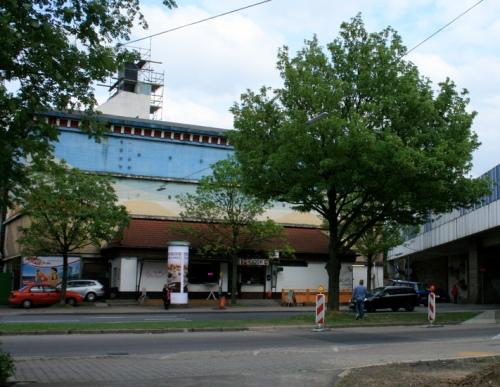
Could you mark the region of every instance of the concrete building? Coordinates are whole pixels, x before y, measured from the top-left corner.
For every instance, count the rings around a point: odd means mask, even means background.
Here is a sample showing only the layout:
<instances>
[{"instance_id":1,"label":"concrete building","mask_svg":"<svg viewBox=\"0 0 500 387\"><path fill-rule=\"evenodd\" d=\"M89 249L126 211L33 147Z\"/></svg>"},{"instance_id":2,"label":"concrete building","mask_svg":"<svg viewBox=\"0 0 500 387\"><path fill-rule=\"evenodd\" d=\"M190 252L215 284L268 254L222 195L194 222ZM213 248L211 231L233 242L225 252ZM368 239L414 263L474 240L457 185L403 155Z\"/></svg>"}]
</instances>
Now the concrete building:
<instances>
[{"instance_id":1,"label":"concrete building","mask_svg":"<svg viewBox=\"0 0 500 387\"><path fill-rule=\"evenodd\" d=\"M409 235L403 244L391 250L388 258L392 265L393 277L398 275L438 286L443 289L449 294L452 287L457 283L460 298L463 302L478 303L500 303L500 164L485 174L493 182L491 194L482 198L474 207L466 209L462 208L445 214L432 215L427 223L422 226L416 235Z\"/></svg>"}]
</instances>

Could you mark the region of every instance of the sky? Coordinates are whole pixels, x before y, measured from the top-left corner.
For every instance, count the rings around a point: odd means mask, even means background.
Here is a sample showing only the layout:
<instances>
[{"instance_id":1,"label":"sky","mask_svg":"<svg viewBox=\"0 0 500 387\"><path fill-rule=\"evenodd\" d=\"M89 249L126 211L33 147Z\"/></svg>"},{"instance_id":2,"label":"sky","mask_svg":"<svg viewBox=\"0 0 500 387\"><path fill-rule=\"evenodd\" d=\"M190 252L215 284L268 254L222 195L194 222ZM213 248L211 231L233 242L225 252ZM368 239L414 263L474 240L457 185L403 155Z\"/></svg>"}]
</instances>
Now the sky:
<instances>
[{"instance_id":1,"label":"sky","mask_svg":"<svg viewBox=\"0 0 500 387\"><path fill-rule=\"evenodd\" d=\"M232 129L233 119L229 109L247 89L256 90L262 86L280 87L281 80L275 66L279 47L288 46L292 55L302 47L305 40L316 35L323 46L337 38L340 24L361 13L368 32L378 32L389 25L398 31L407 47L412 48L478 1L476 0L352 0L348 2L332 0L273 0L266 3L229 15L143 41L142 47L151 48L151 59L163 63L154 65L156 70L165 72L164 106L162 120ZM470 109L479 112L472 126L482 144L474 153L472 175L478 176L500 163L500 154L497 150L500 143L500 131L497 122L500 117L500 16L500 1L486 0L450 26L405 57L418 66L421 74L431 79L436 84L449 76L460 89L466 88L470 94ZM177 0L178 8L169 10L158 1L148 0L140 3L150 29L133 28L132 40L252 4L258 0ZM105 101L106 89L97 90L99 101Z\"/></svg>"}]
</instances>

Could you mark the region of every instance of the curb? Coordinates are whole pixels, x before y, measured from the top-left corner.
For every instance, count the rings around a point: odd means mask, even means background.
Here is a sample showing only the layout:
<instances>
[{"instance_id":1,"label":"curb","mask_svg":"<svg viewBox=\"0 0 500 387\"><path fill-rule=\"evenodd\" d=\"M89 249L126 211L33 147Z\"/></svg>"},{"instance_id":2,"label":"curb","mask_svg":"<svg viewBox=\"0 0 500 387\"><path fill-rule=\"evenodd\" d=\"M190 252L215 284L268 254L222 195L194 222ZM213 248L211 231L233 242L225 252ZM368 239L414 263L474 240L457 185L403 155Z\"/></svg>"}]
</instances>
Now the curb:
<instances>
[{"instance_id":1,"label":"curb","mask_svg":"<svg viewBox=\"0 0 500 387\"><path fill-rule=\"evenodd\" d=\"M234 328L230 327L212 328L179 328L125 329L74 329L52 330L38 330L26 331L4 332L0 331L0 336L37 335L62 335L85 334L122 334L126 333L139 334L178 333L213 332L230 332L253 331L278 330L308 330L313 331L316 325L258 325L256 326ZM387 327L394 327L419 326L423 328L430 327L421 323L400 324L375 324L353 325L335 325L337 326L328 325L324 326L323 332L329 332L337 330L335 329L356 328ZM458 325L462 323L449 323L443 325Z\"/></svg>"},{"instance_id":2,"label":"curb","mask_svg":"<svg viewBox=\"0 0 500 387\"><path fill-rule=\"evenodd\" d=\"M49 330L29 331L5 332L0 332L0 336L13 336L36 335L63 335L86 334L124 334L122 333L140 334L175 333L202 332L226 332L249 331L253 329L246 327L241 328L168 328L146 329L112 329L108 330L98 329L94 330L86 329Z\"/></svg>"}]
</instances>

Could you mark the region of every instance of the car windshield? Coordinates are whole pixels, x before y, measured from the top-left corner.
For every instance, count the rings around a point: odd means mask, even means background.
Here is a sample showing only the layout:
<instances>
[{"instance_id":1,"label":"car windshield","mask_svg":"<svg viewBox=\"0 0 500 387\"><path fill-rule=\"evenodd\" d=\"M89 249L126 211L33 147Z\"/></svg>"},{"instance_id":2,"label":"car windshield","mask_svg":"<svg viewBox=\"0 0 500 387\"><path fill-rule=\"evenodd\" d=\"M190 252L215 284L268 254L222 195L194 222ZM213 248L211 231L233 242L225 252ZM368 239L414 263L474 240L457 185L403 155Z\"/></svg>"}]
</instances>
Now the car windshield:
<instances>
[{"instance_id":1,"label":"car windshield","mask_svg":"<svg viewBox=\"0 0 500 387\"><path fill-rule=\"evenodd\" d=\"M24 286L22 287L18 290L18 291L22 292L26 290L28 287L29 286Z\"/></svg>"},{"instance_id":2,"label":"car windshield","mask_svg":"<svg viewBox=\"0 0 500 387\"><path fill-rule=\"evenodd\" d=\"M374 295L372 296L378 295L382 293L384 289L384 287L377 287L379 288L372 289L370 293L369 291L369 295Z\"/></svg>"},{"instance_id":3,"label":"car windshield","mask_svg":"<svg viewBox=\"0 0 500 387\"><path fill-rule=\"evenodd\" d=\"M427 288L423 283L419 283L417 284L418 288L419 291L423 291L427 290Z\"/></svg>"}]
</instances>

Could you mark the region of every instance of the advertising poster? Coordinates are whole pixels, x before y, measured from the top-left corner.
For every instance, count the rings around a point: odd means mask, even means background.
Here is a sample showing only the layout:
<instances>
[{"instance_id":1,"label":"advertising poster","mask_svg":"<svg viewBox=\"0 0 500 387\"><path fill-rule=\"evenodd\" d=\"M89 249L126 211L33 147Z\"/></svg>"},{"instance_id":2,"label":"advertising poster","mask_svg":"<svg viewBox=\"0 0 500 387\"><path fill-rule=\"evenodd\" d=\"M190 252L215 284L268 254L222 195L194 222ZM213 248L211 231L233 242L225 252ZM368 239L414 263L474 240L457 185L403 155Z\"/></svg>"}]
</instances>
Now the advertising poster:
<instances>
[{"instance_id":1,"label":"advertising poster","mask_svg":"<svg viewBox=\"0 0 500 387\"><path fill-rule=\"evenodd\" d=\"M47 283L55 287L62 280L63 266L63 257L50 257L30 256L22 258L21 273L21 281L23 285L30 283ZM80 257L68 257L68 280L72 279L76 279L80 277Z\"/></svg>"},{"instance_id":2,"label":"advertising poster","mask_svg":"<svg viewBox=\"0 0 500 387\"><path fill-rule=\"evenodd\" d=\"M188 300L187 290L188 284L189 249L189 243L185 242L170 242L168 250L167 277L167 283L172 292L171 295L171 300L172 304L187 304Z\"/></svg>"}]
</instances>

